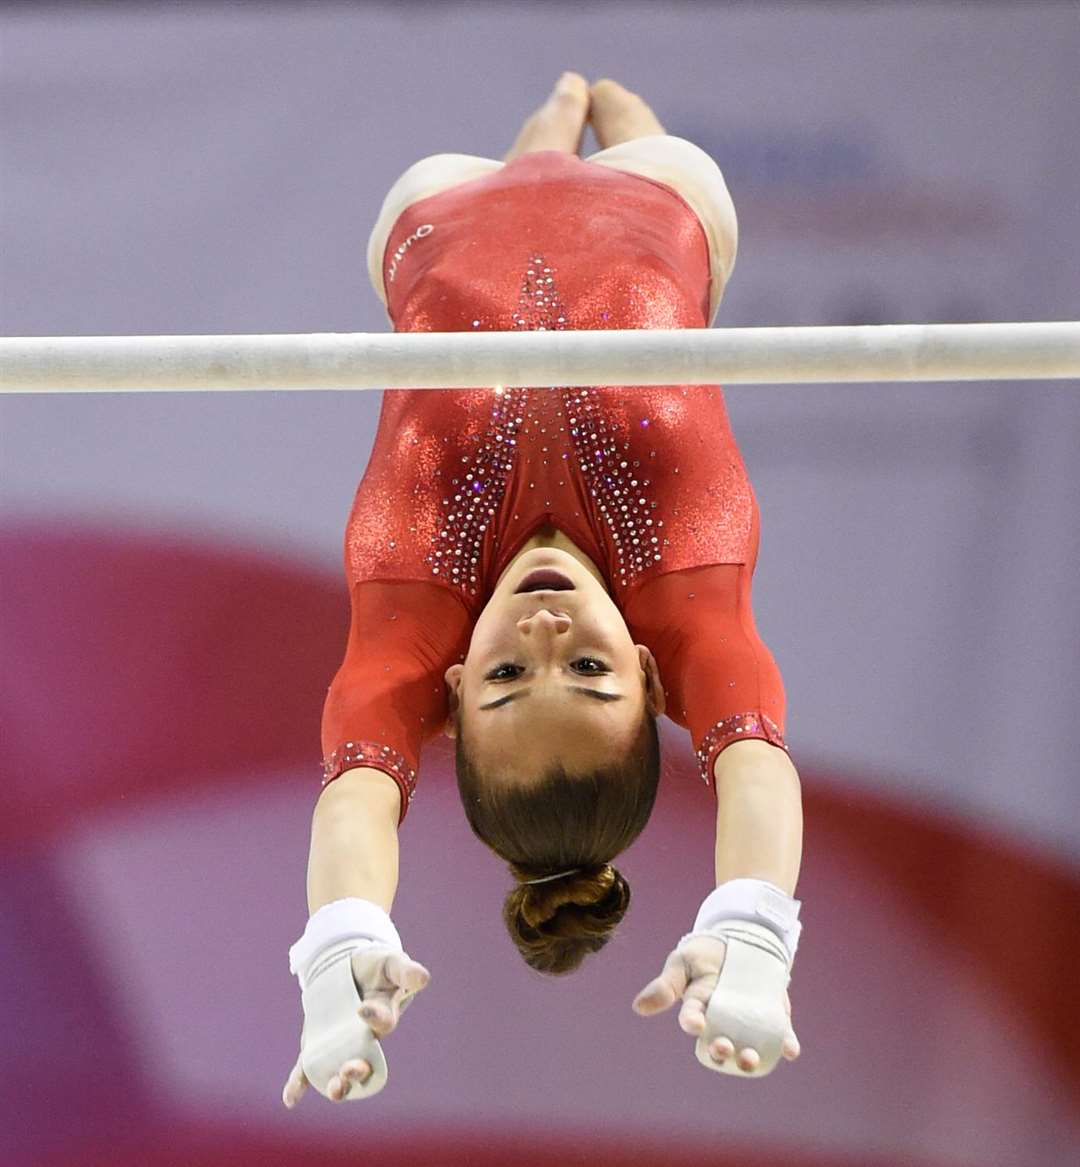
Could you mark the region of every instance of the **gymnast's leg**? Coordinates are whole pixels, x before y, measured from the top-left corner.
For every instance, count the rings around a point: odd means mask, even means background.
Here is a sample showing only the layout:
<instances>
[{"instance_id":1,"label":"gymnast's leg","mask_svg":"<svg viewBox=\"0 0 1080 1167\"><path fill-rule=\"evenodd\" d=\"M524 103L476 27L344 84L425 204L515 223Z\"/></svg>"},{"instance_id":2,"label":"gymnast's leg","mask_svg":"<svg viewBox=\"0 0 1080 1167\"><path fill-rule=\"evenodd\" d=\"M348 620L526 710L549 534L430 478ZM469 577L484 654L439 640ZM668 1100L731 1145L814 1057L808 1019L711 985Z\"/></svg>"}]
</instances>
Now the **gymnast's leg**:
<instances>
[{"instance_id":1,"label":"gymnast's leg","mask_svg":"<svg viewBox=\"0 0 1080 1167\"><path fill-rule=\"evenodd\" d=\"M504 161L508 162L525 153L547 150L556 150L568 153L579 152L589 112L589 84L579 73L567 72L562 75L548 99L525 121L511 149L505 156Z\"/></svg>"},{"instance_id":2,"label":"gymnast's leg","mask_svg":"<svg viewBox=\"0 0 1080 1167\"><path fill-rule=\"evenodd\" d=\"M666 134L665 129L647 103L638 95L611 79L601 79L590 87L590 112L589 119L598 142L602 149L638 138Z\"/></svg>"}]
</instances>

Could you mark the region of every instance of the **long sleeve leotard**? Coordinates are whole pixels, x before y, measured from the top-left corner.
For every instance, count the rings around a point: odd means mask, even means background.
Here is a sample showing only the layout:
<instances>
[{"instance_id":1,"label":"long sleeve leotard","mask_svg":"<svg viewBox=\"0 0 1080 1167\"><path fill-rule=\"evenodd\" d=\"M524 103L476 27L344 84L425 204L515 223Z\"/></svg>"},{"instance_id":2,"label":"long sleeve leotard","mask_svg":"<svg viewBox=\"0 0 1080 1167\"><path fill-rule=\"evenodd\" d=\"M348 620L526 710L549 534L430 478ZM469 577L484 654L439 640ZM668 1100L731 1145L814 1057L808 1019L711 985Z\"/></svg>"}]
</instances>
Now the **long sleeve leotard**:
<instances>
[{"instance_id":1,"label":"long sleeve leotard","mask_svg":"<svg viewBox=\"0 0 1080 1167\"><path fill-rule=\"evenodd\" d=\"M750 584L759 544L756 501L717 385L388 391L384 395L376 439L345 530L345 568L352 604L346 656L329 689L322 719L323 783L358 765L383 770L399 783L402 820L414 795L421 745L441 731L448 713L443 672L466 655L473 625L506 565L540 526L556 525L601 568L635 643L645 643L657 660L671 719L690 730L702 778L710 783L715 756L734 741L757 737L784 749L784 689L775 661L755 631ZM380 291L396 331L706 328L717 301L715 246L697 211L672 185L554 151L534 153L410 204L390 223L382 259Z\"/></svg>"}]
</instances>

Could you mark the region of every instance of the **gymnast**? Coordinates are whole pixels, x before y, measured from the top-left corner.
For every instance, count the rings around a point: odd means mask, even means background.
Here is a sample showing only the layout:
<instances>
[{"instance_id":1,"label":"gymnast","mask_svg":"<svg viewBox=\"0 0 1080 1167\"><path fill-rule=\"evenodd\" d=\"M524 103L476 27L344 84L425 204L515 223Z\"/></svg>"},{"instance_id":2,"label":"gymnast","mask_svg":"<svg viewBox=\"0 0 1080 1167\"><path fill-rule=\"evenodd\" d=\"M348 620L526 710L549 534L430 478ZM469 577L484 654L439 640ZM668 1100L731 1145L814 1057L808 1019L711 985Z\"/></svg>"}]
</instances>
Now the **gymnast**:
<instances>
[{"instance_id":1,"label":"gymnast","mask_svg":"<svg viewBox=\"0 0 1080 1167\"><path fill-rule=\"evenodd\" d=\"M307 886L310 918L289 959L302 991L301 1053L283 1089L284 1105L293 1107L310 1083L331 1101L369 1097L384 1087L388 1072L381 1044L430 977L407 953L389 914L398 882L398 829L413 799L421 744L443 732L454 741L459 794L472 831L507 863L516 883L503 905L505 926L526 963L543 974L567 974L606 943L630 903L630 887L611 863L643 830L653 807L660 772L657 718L665 713L691 733L701 777L716 796L715 889L632 1008L645 1017L682 1002L678 1020L702 1066L739 1077L758 1077L799 1053L786 989L801 927L794 892L802 854L801 786L783 737L785 697L777 665L755 631L750 584L758 549L758 509L718 386L673 386L387 391L368 467L354 497L343 548L352 609L345 658L327 693L322 719L323 785L313 815ZM616 83L565 73L546 102L527 119L504 161L457 154L434 155L412 165L390 189L368 243L368 271L395 331L704 328L711 324L736 255L737 221L720 169L700 147L667 133L643 99ZM577 156L588 121L602 149L586 160Z\"/></svg>"}]
</instances>

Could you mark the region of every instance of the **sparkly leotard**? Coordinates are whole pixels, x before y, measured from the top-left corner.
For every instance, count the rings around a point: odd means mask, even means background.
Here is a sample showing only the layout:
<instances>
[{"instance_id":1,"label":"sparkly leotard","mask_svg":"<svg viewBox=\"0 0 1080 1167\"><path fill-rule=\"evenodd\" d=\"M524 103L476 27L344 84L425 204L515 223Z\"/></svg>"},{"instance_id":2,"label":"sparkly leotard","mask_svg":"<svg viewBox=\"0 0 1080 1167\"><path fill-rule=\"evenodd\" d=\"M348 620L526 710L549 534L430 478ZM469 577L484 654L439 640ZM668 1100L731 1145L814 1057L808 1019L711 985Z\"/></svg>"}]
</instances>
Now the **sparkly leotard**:
<instances>
[{"instance_id":1,"label":"sparkly leotard","mask_svg":"<svg viewBox=\"0 0 1080 1167\"><path fill-rule=\"evenodd\" d=\"M402 790L402 819L415 790L421 743L440 733L448 712L443 672L466 655L473 625L505 567L540 526L554 524L600 567L635 643L645 643L657 659L670 717L690 730L705 782L718 752L735 740L758 737L783 748L784 691L776 664L754 629L749 590L758 546L758 508L717 386L672 386L386 391L375 442L345 530L345 558L352 617L345 658L328 691L322 725L324 783L359 765L391 774ZM705 328L711 295L709 251L699 218L675 190L655 180L589 164L574 155L548 151L520 156L503 169L415 202L398 217L382 260L388 310L396 331Z\"/></svg>"}]
</instances>

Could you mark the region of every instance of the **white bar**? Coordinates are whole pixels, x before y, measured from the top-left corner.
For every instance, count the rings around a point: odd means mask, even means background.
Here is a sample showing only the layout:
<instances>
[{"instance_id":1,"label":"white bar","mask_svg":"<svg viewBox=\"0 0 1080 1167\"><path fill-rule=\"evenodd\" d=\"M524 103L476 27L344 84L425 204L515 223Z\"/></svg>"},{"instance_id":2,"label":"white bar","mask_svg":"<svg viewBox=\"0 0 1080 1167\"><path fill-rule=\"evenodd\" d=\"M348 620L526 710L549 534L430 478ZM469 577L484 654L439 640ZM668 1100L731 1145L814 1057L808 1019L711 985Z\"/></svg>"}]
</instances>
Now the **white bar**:
<instances>
[{"instance_id":1,"label":"white bar","mask_svg":"<svg viewBox=\"0 0 1080 1167\"><path fill-rule=\"evenodd\" d=\"M914 381L1018 380L1080 377L1080 322L917 324L871 326L636 330L182 336L0 338L0 393L231 390L516 387Z\"/></svg>"}]
</instances>

